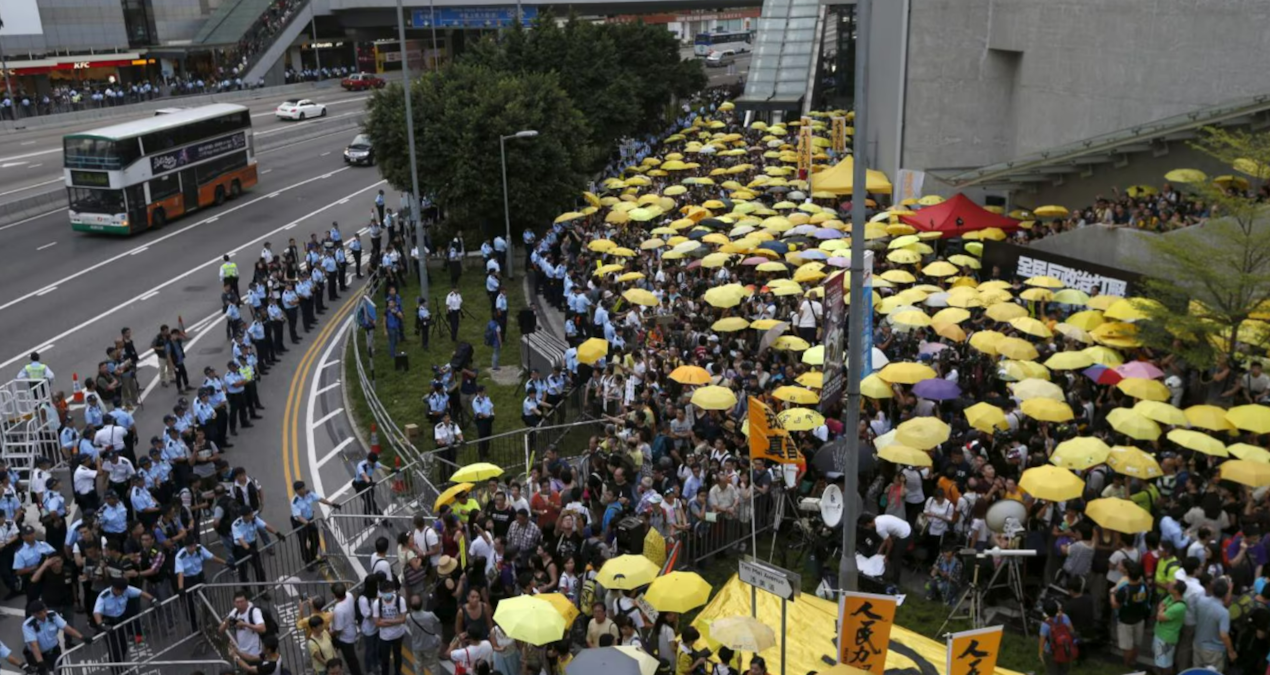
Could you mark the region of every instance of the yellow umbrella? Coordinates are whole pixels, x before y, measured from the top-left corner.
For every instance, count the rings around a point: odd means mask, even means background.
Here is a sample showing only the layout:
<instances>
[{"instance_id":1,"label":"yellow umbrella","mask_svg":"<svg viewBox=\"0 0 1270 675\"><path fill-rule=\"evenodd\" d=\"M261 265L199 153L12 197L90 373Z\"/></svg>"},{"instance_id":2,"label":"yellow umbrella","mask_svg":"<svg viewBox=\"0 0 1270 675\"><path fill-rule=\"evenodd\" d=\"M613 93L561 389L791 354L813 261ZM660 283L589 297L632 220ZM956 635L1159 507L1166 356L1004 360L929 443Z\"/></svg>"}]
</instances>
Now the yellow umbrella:
<instances>
[{"instance_id":1,"label":"yellow umbrella","mask_svg":"<svg viewBox=\"0 0 1270 675\"><path fill-rule=\"evenodd\" d=\"M601 358L607 355L609 345L607 340L600 338L589 338L578 347L577 356L580 363L590 365L594 364Z\"/></svg>"},{"instance_id":2,"label":"yellow umbrella","mask_svg":"<svg viewBox=\"0 0 1270 675\"><path fill-rule=\"evenodd\" d=\"M1076 470L1085 470L1097 465L1105 463L1110 452L1110 447L1097 437L1078 437L1059 443L1050 459L1051 463L1060 467Z\"/></svg>"},{"instance_id":3,"label":"yellow umbrella","mask_svg":"<svg viewBox=\"0 0 1270 675\"><path fill-rule=\"evenodd\" d=\"M951 432L950 426L939 419L934 417L917 417L908 420L897 426L895 439L898 443L922 450L929 450L948 440Z\"/></svg>"},{"instance_id":4,"label":"yellow umbrella","mask_svg":"<svg viewBox=\"0 0 1270 675\"><path fill-rule=\"evenodd\" d=\"M1162 434L1161 430L1157 423L1147 418L1139 413L1127 408L1117 408L1107 415L1107 421L1115 430L1125 435L1138 440L1154 441Z\"/></svg>"},{"instance_id":5,"label":"yellow umbrella","mask_svg":"<svg viewBox=\"0 0 1270 675\"><path fill-rule=\"evenodd\" d=\"M1061 387L1051 382L1036 378L1028 378L1010 385L1011 390L1016 398L1023 401L1035 398L1048 398L1060 402L1065 401L1065 395Z\"/></svg>"},{"instance_id":6,"label":"yellow umbrella","mask_svg":"<svg viewBox=\"0 0 1270 675\"><path fill-rule=\"evenodd\" d=\"M714 385L709 385L698 388L694 391L691 398L692 403L705 410L727 410L732 408L738 403L733 391L725 387Z\"/></svg>"},{"instance_id":7,"label":"yellow umbrella","mask_svg":"<svg viewBox=\"0 0 1270 675\"><path fill-rule=\"evenodd\" d=\"M453 502L457 495L461 493L468 492L475 487L473 483L461 483L448 488L439 495L435 501L434 506L434 510L440 509L440 507Z\"/></svg>"},{"instance_id":8,"label":"yellow umbrella","mask_svg":"<svg viewBox=\"0 0 1270 675\"><path fill-rule=\"evenodd\" d=\"M1007 337L1003 334L995 331L978 331L970 336L969 342L972 347L981 352L993 356L999 355L995 347Z\"/></svg>"},{"instance_id":9,"label":"yellow umbrella","mask_svg":"<svg viewBox=\"0 0 1270 675\"><path fill-rule=\"evenodd\" d=\"M893 314L890 317L890 321L894 324L907 327L925 327L931 325L931 318L920 310L913 309Z\"/></svg>"},{"instance_id":10,"label":"yellow umbrella","mask_svg":"<svg viewBox=\"0 0 1270 675\"><path fill-rule=\"evenodd\" d=\"M1019 487L1033 498L1056 502L1072 500L1080 498L1085 486L1083 480L1068 470L1054 465L1043 465L1025 470L1019 481Z\"/></svg>"},{"instance_id":11,"label":"yellow umbrella","mask_svg":"<svg viewBox=\"0 0 1270 675\"><path fill-rule=\"evenodd\" d=\"M1086 310L1070 315L1065 322L1069 324L1088 331L1092 330L1105 322L1102 312L1097 310Z\"/></svg>"},{"instance_id":12,"label":"yellow umbrella","mask_svg":"<svg viewBox=\"0 0 1270 675\"><path fill-rule=\"evenodd\" d=\"M733 332L746 329L750 326L750 322L743 318L739 317L729 317L715 321L710 328L717 332Z\"/></svg>"},{"instance_id":13,"label":"yellow umbrella","mask_svg":"<svg viewBox=\"0 0 1270 675\"><path fill-rule=\"evenodd\" d=\"M1131 322L1149 318L1151 311L1163 310L1162 306L1156 301L1145 298L1129 298L1119 300L1107 307L1104 313L1105 317L1122 321Z\"/></svg>"},{"instance_id":14,"label":"yellow umbrella","mask_svg":"<svg viewBox=\"0 0 1270 675\"><path fill-rule=\"evenodd\" d=\"M922 270L923 274L928 276L941 277L952 276L959 273L958 267L946 261L936 261L925 266Z\"/></svg>"},{"instance_id":15,"label":"yellow umbrella","mask_svg":"<svg viewBox=\"0 0 1270 675\"><path fill-rule=\"evenodd\" d=\"M964 309L955 307L946 307L930 317L932 325L942 323L959 324L969 319L971 315L970 312Z\"/></svg>"},{"instance_id":16,"label":"yellow umbrella","mask_svg":"<svg viewBox=\"0 0 1270 675\"><path fill-rule=\"evenodd\" d=\"M824 424L825 418L817 411L806 408L796 407L779 412L777 418L783 428L792 431L809 431L817 428Z\"/></svg>"},{"instance_id":17,"label":"yellow umbrella","mask_svg":"<svg viewBox=\"0 0 1270 675\"><path fill-rule=\"evenodd\" d=\"M463 483L467 482L474 483L486 480L489 478L501 476L505 472L502 468L494 464L482 462L479 462L461 467L450 476L450 480L457 483Z\"/></svg>"},{"instance_id":18,"label":"yellow umbrella","mask_svg":"<svg viewBox=\"0 0 1270 675\"><path fill-rule=\"evenodd\" d=\"M1009 324L1017 330L1025 334L1044 339L1052 338L1052 331L1043 323L1037 319L1026 316L1020 316L1009 320Z\"/></svg>"},{"instance_id":19,"label":"yellow umbrella","mask_svg":"<svg viewBox=\"0 0 1270 675\"><path fill-rule=\"evenodd\" d=\"M501 628L507 637L539 646L558 641L563 637L567 626L562 615L552 603L531 595L522 595L500 601L492 619Z\"/></svg>"},{"instance_id":20,"label":"yellow umbrella","mask_svg":"<svg viewBox=\"0 0 1270 675\"><path fill-rule=\"evenodd\" d=\"M726 285L708 289L703 296L704 300L713 307L722 308L729 308L738 305L746 294L745 290L741 287L732 285Z\"/></svg>"},{"instance_id":21,"label":"yellow umbrella","mask_svg":"<svg viewBox=\"0 0 1270 675\"><path fill-rule=\"evenodd\" d=\"M1185 409L1184 413L1191 426L1217 432L1232 431L1236 428L1227 418L1227 410L1211 405L1195 405Z\"/></svg>"},{"instance_id":22,"label":"yellow umbrella","mask_svg":"<svg viewBox=\"0 0 1270 675\"><path fill-rule=\"evenodd\" d=\"M915 384L919 382L937 377L936 372L930 367L920 363L904 362L897 362L888 364L876 374L879 378L889 384Z\"/></svg>"},{"instance_id":23,"label":"yellow umbrella","mask_svg":"<svg viewBox=\"0 0 1270 675\"><path fill-rule=\"evenodd\" d=\"M611 250L617 247L616 243L607 239L597 239L588 243L588 247L591 251L603 253Z\"/></svg>"},{"instance_id":24,"label":"yellow umbrella","mask_svg":"<svg viewBox=\"0 0 1270 675\"><path fill-rule=\"evenodd\" d=\"M1069 339L1087 344L1093 344L1094 340L1090 334L1084 329L1065 323L1057 323L1054 330L1058 333Z\"/></svg>"},{"instance_id":25,"label":"yellow umbrella","mask_svg":"<svg viewBox=\"0 0 1270 675\"><path fill-rule=\"evenodd\" d=\"M1157 461L1139 448L1132 446L1112 446L1107 457L1107 464L1115 471L1122 474L1143 479L1152 479L1162 475L1162 471Z\"/></svg>"},{"instance_id":26,"label":"yellow umbrella","mask_svg":"<svg viewBox=\"0 0 1270 675\"><path fill-rule=\"evenodd\" d=\"M1220 457L1228 457L1229 453L1224 443L1201 432L1187 429L1174 429L1169 431L1166 437L1171 441L1182 447L1213 456Z\"/></svg>"},{"instance_id":27,"label":"yellow umbrella","mask_svg":"<svg viewBox=\"0 0 1270 675\"><path fill-rule=\"evenodd\" d=\"M633 288L623 292L621 296L633 304L644 306L659 306L660 300L651 292L643 289Z\"/></svg>"},{"instance_id":28,"label":"yellow umbrella","mask_svg":"<svg viewBox=\"0 0 1270 675\"><path fill-rule=\"evenodd\" d=\"M1113 367L1124 364L1123 358L1116 350L1103 346L1094 346L1082 350L1082 352L1090 357L1094 363L1108 367Z\"/></svg>"},{"instance_id":29,"label":"yellow umbrella","mask_svg":"<svg viewBox=\"0 0 1270 675\"><path fill-rule=\"evenodd\" d=\"M1092 359L1086 354L1077 350L1076 352L1060 352L1055 354L1045 361L1045 365L1052 370L1075 370L1084 369L1090 367L1093 363Z\"/></svg>"},{"instance_id":30,"label":"yellow umbrella","mask_svg":"<svg viewBox=\"0 0 1270 675\"><path fill-rule=\"evenodd\" d=\"M815 365L819 366L824 364L824 345L816 345L803 352L801 359L802 362L809 365Z\"/></svg>"},{"instance_id":31,"label":"yellow umbrella","mask_svg":"<svg viewBox=\"0 0 1270 675\"><path fill-rule=\"evenodd\" d=\"M1006 380L1015 382L1028 379L1051 380L1050 371L1044 366L1033 361L1007 360L1001 363L998 376Z\"/></svg>"},{"instance_id":32,"label":"yellow umbrella","mask_svg":"<svg viewBox=\"0 0 1270 675\"><path fill-rule=\"evenodd\" d=\"M1167 387L1158 381L1144 378L1129 377L1123 379L1116 384L1117 389L1137 399L1156 401L1167 401L1170 397L1170 393Z\"/></svg>"},{"instance_id":33,"label":"yellow umbrella","mask_svg":"<svg viewBox=\"0 0 1270 675\"><path fill-rule=\"evenodd\" d=\"M632 590L650 584L660 573L661 568L642 555L622 555L610 559L604 563L595 581L607 589Z\"/></svg>"},{"instance_id":34,"label":"yellow umbrella","mask_svg":"<svg viewBox=\"0 0 1270 675\"><path fill-rule=\"evenodd\" d=\"M1002 302L988 307L985 313L991 320L1002 322L1007 322L1017 318L1027 317L1028 311L1023 306L1012 303L1006 303Z\"/></svg>"},{"instance_id":35,"label":"yellow umbrella","mask_svg":"<svg viewBox=\"0 0 1270 675\"><path fill-rule=\"evenodd\" d=\"M957 342L964 342L966 339L965 331L959 326L955 324L932 320L932 327L938 335L947 339Z\"/></svg>"},{"instance_id":36,"label":"yellow umbrella","mask_svg":"<svg viewBox=\"0 0 1270 675\"><path fill-rule=\"evenodd\" d=\"M748 327L757 330L763 330L765 331L775 327L784 322L774 319L758 319L748 324Z\"/></svg>"},{"instance_id":37,"label":"yellow umbrella","mask_svg":"<svg viewBox=\"0 0 1270 675\"><path fill-rule=\"evenodd\" d=\"M708 371L701 367L693 365L681 365L673 370L669 375L670 379L685 385L700 385L707 384L711 381L711 377Z\"/></svg>"},{"instance_id":38,"label":"yellow umbrella","mask_svg":"<svg viewBox=\"0 0 1270 675\"><path fill-rule=\"evenodd\" d=\"M1086 506L1085 515L1093 520L1103 528L1127 534L1134 534L1150 531L1155 524L1151 514L1130 500L1117 498L1103 498L1090 501Z\"/></svg>"},{"instance_id":39,"label":"yellow umbrella","mask_svg":"<svg viewBox=\"0 0 1270 675\"><path fill-rule=\"evenodd\" d=\"M998 354L1014 360L1029 361L1037 358L1039 355L1035 347L1026 341L1019 338L1009 337L1005 337L997 342L995 349Z\"/></svg>"},{"instance_id":40,"label":"yellow umbrella","mask_svg":"<svg viewBox=\"0 0 1270 675\"><path fill-rule=\"evenodd\" d=\"M569 598L559 593L548 593L531 596L532 597L547 602L552 605L555 609L564 619L566 626L571 626L579 614L579 610Z\"/></svg>"},{"instance_id":41,"label":"yellow umbrella","mask_svg":"<svg viewBox=\"0 0 1270 675\"><path fill-rule=\"evenodd\" d=\"M998 430L1004 431L1010 428L1002 409L985 402L979 402L965 409L964 414L970 426L985 433L991 434Z\"/></svg>"},{"instance_id":42,"label":"yellow umbrella","mask_svg":"<svg viewBox=\"0 0 1270 675\"><path fill-rule=\"evenodd\" d=\"M801 387L787 385L779 387L772 392L773 397L784 402L793 403L802 405L818 403L820 398L817 392Z\"/></svg>"},{"instance_id":43,"label":"yellow umbrella","mask_svg":"<svg viewBox=\"0 0 1270 675\"><path fill-rule=\"evenodd\" d=\"M710 625L710 638L732 650L754 653L762 652L777 645L774 630L751 616L731 616L714 620Z\"/></svg>"},{"instance_id":44,"label":"yellow umbrella","mask_svg":"<svg viewBox=\"0 0 1270 675\"><path fill-rule=\"evenodd\" d=\"M1035 398L1024 401L1020 407L1023 413L1039 421L1060 423L1072 420L1075 416L1067 403L1045 398Z\"/></svg>"},{"instance_id":45,"label":"yellow umbrella","mask_svg":"<svg viewBox=\"0 0 1270 675\"><path fill-rule=\"evenodd\" d=\"M660 612L684 613L706 604L709 600L712 588L710 584L699 575L693 572L673 571L654 580L645 594L644 598L652 607Z\"/></svg>"},{"instance_id":46,"label":"yellow umbrella","mask_svg":"<svg viewBox=\"0 0 1270 675\"><path fill-rule=\"evenodd\" d=\"M1053 295L1052 301L1060 304L1077 305L1083 306L1089 301L1090 297L1088 294L1078 289L1067 288L1060 290Z\"/></svg>"},{"instance_id":47,"label":"yellow umbrella","mask_svg":"<svg viewBox=\"0 0 1270 675\"><path fill-rule=\"evenodd\" d=\"M811 346L807 341L800 337L793 335L782 335L776 339L772 345L773 349L784 351L803 351L807 349Z\"/></svg>"},{"instance_id":48,"label":"yellow umbrella","mask_svg":"<svg viewBox=\"0 0 1270 675\"><path fill-rule=\"evenodd\" d=\"M1270 464L1254 461L1237 459L1224 461L1219 468L1220 477L1224 480L1228 480L1255 488L1270 486Z\"/></svg>"},{"instance_id":49,"label":"yellow umbrella","mask_svg":"<svg viewBox=\"0 0 1270 675\"><path fill-rule=\"evenodd\" d=\"M641 272L634 271L626 273L617 277L616 282L623 283L639 280L645 278L645 275Z\"/></svg>"},{"instance_id":50,"label":"yellow umbrella","mask_svg":"<svg viewBox=\"0 0 1270 675\"><path fill-rule=\"evenodd\" d=\"M810 371L796 377L796 382L806 387L818 389L823 387L823 377L824 373L819 371Z\"/></svg>"},{"instance_id":51,"label":"yellow umbrella","mask_svg":"<svg viewBox=\"0 0 1270 675\"><path fill-rule=\"evenodd\" d=\"M624 270L625 266L619 263L612 263L598 267L593 274L593 276L603 276L607 274L610 274Z\"/></svg>"},{"instance_id":52,"label":"yellow umbrella","mask_svg":"<svg viewBox=\"0 0 1270 675\"><path fill-rule=\"evenodd\" d=\"M1055 217L1065 217L1069 214L1069 210L1063 206L1055 205L1044 205L1033 210L1033 214L1038 217L1044 218Z\"/></svg>"},{"instance_id":53,"label":"yellow umbrella","mask_svg":"<svg viewBox=\"0 0 1270 675\"><path fill-rule=\"evenodd\" d=\"M1204 172L1194 169L1181 168L1172 170L1165 174L1165 179L1171 182L1179 183L1192 184L1203 183L1207 181L1207 176Z\"/></svg>"},{"instance_id":54,"label":"yellow umbrella","mask_svg":"<svg viewBox=\"0 0 1270 675\"><path fill-rule=\"evenodd\" d=\"M933 463L930 456L921 450L899 444L891 444L879 450L877 454L878 458L897 464L913 466L931 467Z\"/></svg>"},{"instance_id":55,"label":"yellow umbrella","mask_svg":"<svg viewBox=\"0 0 1270 675\"><path fill-rule=\"evenodd\" d=\"M1042 275L1029 278L1023 283L1030 286L1053 289L1063 288L1065 285L1062 281L1054 277Z\"/></svg>"},{"instance_id":56,"label":"yellow umbrella","mask_svg":"<svg viewBox=\"0 0 1270 675\"><path fill-rule=\"evenodd\" d=\"M1226 414L1226 420L1236 428L1255 433L1260 435L1270 433L1270 406L1255 405L1244 405L1232 408Z\"/></svg>"},{"instance_id":57,"label":"yellow umbrella","mask_svg":"<svg viewBox=\"0 0 1270 675\"><path fill-rule=\"evenodd\" d=\"M1097 310L1104 311L1115 303L1123 299L1121 296L1111 295L1100 295L1091 298L1086 306L1093 310Z\"/></svg>"},{"instance_id":58,"label":"yellow umbrella","mask_svg":"<svg viewBox=\"0 0 1270 675\"><path fill-rule=\"evenodd\" d=\"M894 392L890 385L884 381L875 373L864 378L860 381L862 395L874 399L889 399L894 397Z\"/></svg>"},{"instance_id":59,"label":"yellow umbrella","mask_svg":"<svg viewBox=\"0 0 1270 675\"><path fill-rule=\"evenodd\" d=\"M1025 300L1037 302L1047 302L1053 299L1054 293L1048 289L1042 288L1031 288L1020 293L1019 297Z\"/></svg>"},{"instance_id":60,"label":"yellow umbrella","mask_svg":"<svg viewBox=\"0 0 1270 675\"><path fill-rule=\"evenodd\" d=\"M913 283L917 280L912 274L904 270L889 270L878 275L879 278L895 283Z\"/></svg>"},{"instance_id":61,"label":"yellow umbrella","mask_svg":"<svg viewBox=\"0 0 1270 675\"><path fill-rule=\"evenodd\" d=\"M1167 403L1150 400L1140 400L1135 405L1133 409L1149 419L1162 424L1185 427L1190 424L1183 411Z\"/></svg>"},{"instance_id":62,"label":"yellow umbrella","mask_svg":"<svg viewBox=\"0 0 1270 675\"><path fill-rule=\"evenodd\" d=\"M898 264L915 264L921 262L921 255L914 251L906 249L898 249L888 253L887 260Z\"/></svg>"},{"instance_id":63,"label":"yellow umbrella","mask_svg":"<svg viewBox=\"0 0 1270 675\"><path fill-rule=\"evenodd\" d=\"M555 218L554 223L557 224L585 217L585 214L578 212L567 212Z\"/></svg>"},{"instance_id":64,"label":"yellow umbrella","mask_svg":"<svg viewBox=\"0 0 1270 675\"><path fill-rule=\"evenodd\" d=\"M1244 443L1237 443L1226 447L1229 454L1240 459L1266 464L1270 464L1270 451L1260 447Z\"/></svg>"}]
</instances>

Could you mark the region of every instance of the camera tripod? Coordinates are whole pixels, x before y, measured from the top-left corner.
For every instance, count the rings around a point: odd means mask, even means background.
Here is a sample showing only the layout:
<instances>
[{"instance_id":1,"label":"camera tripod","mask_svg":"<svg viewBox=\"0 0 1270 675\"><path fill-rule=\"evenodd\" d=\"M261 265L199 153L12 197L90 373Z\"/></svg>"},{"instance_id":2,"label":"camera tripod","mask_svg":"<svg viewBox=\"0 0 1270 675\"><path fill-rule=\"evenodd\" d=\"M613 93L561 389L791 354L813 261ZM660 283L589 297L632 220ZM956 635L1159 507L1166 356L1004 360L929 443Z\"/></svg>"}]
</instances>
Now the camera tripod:
<instances>
[{"instance_id":1,"label":"camera tripod","mask_svg":"<svg viewBox=\"0 0 1270 675\"><path fill-rule=\"evenodd\" d=\"M975 629L984 627L987 621L987 600L995 589L1008 588L1023 615L1027 606L1024 593L1023 576L1020 564L1022 558L1035 553L1030 551L1026 553L1016 550L1001 550L981 553L973 549L962 549L958 554L974 560L974 569L969 586L965 589L936 634L943 634L949 623L955 619L969 619ZM980 584L980 577L983 570L983 561L996 557L1001 553L1001 562L996 566L986 584ZM1025 635L1029 635L1025 619L1021 623Z\"/></svg>"}]
</instances>

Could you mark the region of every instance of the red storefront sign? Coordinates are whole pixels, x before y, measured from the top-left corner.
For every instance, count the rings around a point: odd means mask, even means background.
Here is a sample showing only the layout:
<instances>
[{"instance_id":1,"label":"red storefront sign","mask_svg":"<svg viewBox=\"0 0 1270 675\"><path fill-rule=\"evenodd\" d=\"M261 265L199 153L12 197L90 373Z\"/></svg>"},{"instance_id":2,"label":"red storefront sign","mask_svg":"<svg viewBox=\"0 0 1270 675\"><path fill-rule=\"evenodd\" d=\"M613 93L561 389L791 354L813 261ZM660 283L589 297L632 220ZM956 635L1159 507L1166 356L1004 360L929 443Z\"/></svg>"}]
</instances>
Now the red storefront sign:
<instances>
[{"instance_id":1,"label":"red storefront sign","mask_svg":"<svg viewBox=\"0 0 1270 675\"><path fill-rule=\"evenodd\" d=\"M155 63L155 59L119 59L117 60L75 61L28 68L19 67L11 68L8 74L15 76L41 75L56 71L68 71L107 67L122 67L151 65Z\"/></svg>"}]
</instances>

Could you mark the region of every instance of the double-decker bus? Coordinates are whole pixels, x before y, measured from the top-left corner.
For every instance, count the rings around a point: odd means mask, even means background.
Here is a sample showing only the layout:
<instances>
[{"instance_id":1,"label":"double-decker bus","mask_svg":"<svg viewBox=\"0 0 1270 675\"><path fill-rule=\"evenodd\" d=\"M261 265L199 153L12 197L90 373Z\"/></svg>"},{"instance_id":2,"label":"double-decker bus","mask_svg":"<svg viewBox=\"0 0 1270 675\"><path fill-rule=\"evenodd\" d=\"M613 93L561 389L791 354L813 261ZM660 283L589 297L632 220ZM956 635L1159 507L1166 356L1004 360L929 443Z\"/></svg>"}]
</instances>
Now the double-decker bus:
<instances>
[{"instance_id":1,"label":"double-decker bus","mask_svg":"<svg viewBox=\"0 0 1270 675\"><path fill-rule=\"evenodd\" d=\"M170 220L203 207L221 204L257 184L257 166L254 155L250 112L245 107L228 104L213 104L64 136L64 168L71 225L77 231L124 234L160 227Z\"/></svg>"},{"instance_id":2,"label":"double-decker bus","mask_svg":"<svg viewBox=\"0 0 1270 675\"><path fill-rule=\"evenodd\" d=\"M752 31L718 31L710 33L700 33L695 36L694 45L694 54L703 58L714 52L727 55L734 55L748 52L752 50Z\"/></svg>"}]
</instances>

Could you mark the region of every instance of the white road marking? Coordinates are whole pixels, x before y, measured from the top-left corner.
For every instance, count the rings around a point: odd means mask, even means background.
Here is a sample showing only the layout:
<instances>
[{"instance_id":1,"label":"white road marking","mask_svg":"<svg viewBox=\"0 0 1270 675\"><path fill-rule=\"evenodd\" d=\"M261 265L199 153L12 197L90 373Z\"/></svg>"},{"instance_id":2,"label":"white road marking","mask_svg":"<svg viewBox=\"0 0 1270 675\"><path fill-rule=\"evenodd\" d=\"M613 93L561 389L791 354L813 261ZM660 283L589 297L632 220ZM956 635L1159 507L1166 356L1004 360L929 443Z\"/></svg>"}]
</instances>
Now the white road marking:
<instances>
[{"instance_id":1,"label":"white road marking","mask_svg":"<svg viewBox=\"0 0 1270 675\"><path fill-rule=\"evenodd\" d=\"M340 380L336 380L335 382L329 385L323 387L316 392L317 395L321 395L337 387L342 383Z\"/></svg>"},{"instance_id":2,"label":"white road marking","mask_svg":"<svg viewBox=\"0 0 1270 675\"><path fill-rule=\"evenodd\" d=\"M346 492L351 488L352 484L351 480L334 492L329 494L327 498L333 501ZM359 577L364 577L366 572L364 568L358 560L354 556L349 556L348 561L357 568L359 572Z\"/></svg>"},{"instance_id":3,"label":"white road marking","mask_svg":"<svg viewBox=\"0 0 1270 675\"><path fill-rule=\"evenodd\" d=\"M67 207L62 207L48 212L27 218L23 220L0 227L0 231L6 230L14 227L34 221L59 212L68 210Z\"/></svg>"},{"instance_id":4,"label":"white road marking","mask_svg":"<svg viewBox=\"0 0 1270 675\"><path fill-rule=\"evenodd\" d=\"M281 231L318 215L338 205L337 199L305 215L286 226L264 233L239 247L235 251L242 250L255 246ZM53 337L53 342L75 334L136 302L135 297L103 312ZM195 265L185 272L158 285L149 290L160 290L179 282L197 273L203 272L204 268L220 264L223 260L219 256L201 264ZM28 357L31 351L44 351L39 349L28 349L0 364L0 370ZM347 195L350 198L375 189L385 182L381 180ZM70 277L75 277L99 267L100 263ZM166 236L178 234L181 230Z\"/></svg>"},{"instance_id":5,"label":"white road marking","mask_svg":"<svg viewBox=\"0 0 1270 675\"><path fill-rule=\"evenodd\" d=\"M320 426L324 424L342 413L345 410L341 407L336 409L330 413L329 413L310 425L311 426Z\"/></svg>"},{"instance_id":6,"label":"white road marking","mask_svg":"<svg viewBox=\"0 0 1270 675\"><path fill-rule=\"evenodd\" d=\"M43 182L12 189L4 192L0 192L0 196L5 196L29 190L35 188L56 183L61 183L65 180L61 177ZM27 168L34 168L41 165L35 165Z\"/></svg>"},{"instance_id":7,"label":"white road marking","mask_svg":"<svg viewBox=\"0 0 1270 675\"><path fill-rule=\"evenodd\" d=\"M28 159L28 158L63 152L63 148L60 146L52 149L8 157L0 158L0 163L7 163L16 160Z\"/></svg>"},{"instance_id":8,"label":"white road marking","mask_svg":"<svg viewBox=\"0 0 1270 675\"><path fill-rule=\"evenodd\" d=\"M21 146L28 146L33 145L37 142L33 140L32 141L28 141L20 143Z\"/></svg>"},{"instance_id":9,"label":"white road marking","mask_svg":"<svg viewBox=\"0 0 1270 675\"><path fill-rule=\"evenodd\" d=\"M324 104L328 107L347 103L366 100L370 96L359 96L350 98L331 101ZM275 115L275 111L268 111L270 112L258 113L250 116L254 119L264 117L271 117Z\"/></svg>"},{"instance_id":10,"label":"white road marking","mask_svg":"<svg viewBox=\"0 0 1270 675\"><path fill-rule=\"evenodd\" d=\"M341 451L355 440L353 437L349 437L336 446L333 450L320 460L318 461L316 466L320 468L330 461L332 459L339 456Z\"/></svg>"},{"instance_id":11,"label":"white road marking","mask_svg":"<svg viewBox=\"0 0 1270 675\"><path fill-rule=\"evenodd\" d=\"M144 252L148 250L149 246L141 246L125 254L130 256L139 254Z\"/></svg>"},{"instance_id":12,"label":"white road marking","mask_svg":"<svg viewBox=\"0 0 1270 675\"><path fill-rule=\"evenodd\" d=\"M321 153L321 155L319 156L323 157L327 156L331 154L331 151L326 151L328 152Z\"/></svg>"},{"instance_id":13,"label":"white road marking","mask_svg":"<svg viewBox=\"0 0 1270 675\"><path fill-rule=\"evenodd\" d=\"M0 165L0 169L11 168L27 164L27 161L19 161L17 162L6 162Z\"/></svg>"},{"instance_id":14,"label":"white road marking","mask_svg":"<svg viewBox=\"0 0 1270 675\"><path fill-rule=\"evenodd\" d=\"M319 371L333 365L340 363L340 359L333 359L329 361L322 363L318 368Z\"/></svg>"},{"instance_id":15,"label":"white road marking","mask_svg":"<svg viewBox=\"0 0 1270 675\"><path fill-rule=\"evenodd\" d=\"M261 170L261 175L267 174L273 171L273 169L266 169L262 171Z\"/></svg>"},{"instance_id":16,"label":"white road marking","mask_svg":"<svg viewBox=\"0 0 1270 675\"><path fill-rule=\"evenodd\" d=\"M41 251L56 245L58 243L55 241L36 248L37 251Z\"/></svg>"},{"instance_id":17,"label":"white road marking","mask_svg":"<svg viewBox=\"0 0 1270 675\"><path fill-rule=\"evenodd\" d=\"M43 166L42 162L37 164L33 164L28 167L28 168L33 169Z\"/></svg>"},{"instance_id":18,"label":"white road marking","mask_svg":"<svg viewBox=\"0 0 1270 675\"><path fill-rule=\"evenodd\" d=\"M54 348L55 344L53 343L48 343L34 350L42 354L46 352L50 351Z\"/></svg>"},{"instance_id":19,"label":"white road marking","mask_svg":"<svg viewBox=\"0 0 1270 675\"><path fill-rule=\"evenodd\" d=\"M152 292L147 293L139 298L139 301L144 301L158 295L160 291L150 291Z\"/></svg>"},{"instance_id":20,"label":"white road marking","mask_svg":"<svg viewBox=\"0 0 1270 675\"><path fill-rule=\"evenodd\" d=\"M55 285L53 286L47 287L35 293L36 296L42 296L52 292L56 290L59 287Z\"/></svg>"},{"instance_id":21,"label":"white road marking","mask_svg":"<svg viewBox=\"0 0 1270 675\"><path fill-rule=\"evenodd\" d=\"M180 235L207 223L207 218L186 226L150 241L147 245L106 259L78 271L54 283L61 284L91 273L107 265L111 264L161 242ZM243 203L221 212L213 217L222 217L264 200L267 197L261 197ZM34 293L29 293L0 305L0 310L6 309L24 300L34 297ZM284 192L302 186L320 179L319 177L314 177L283 188L278 192ZM384 183L381 181L371 186L353 193L353 196ZM347 167L339 169L336 173L347 170ZM256 243L262 239L256 239L251 243ZM222 262L218 256L216 263Z\"/></svg>"},{"instance_id":22,"label":"white road marking","mask_svg":"<svg viewBox=\"0 0 1270 675\"><path fill-rule=\"evenodd\" d=\"M267 196L266 198L271 199L276 198L282 192L278 191L280 192L275 192L268 195Z\"/></svg>"},{"instance_id":23,"label":"white road marking","mask_svg":"<svg viewBox=\"0 0 1270 675\"><path fill-rule=\"evenodd\" d=\"M323 118L317 117L311 118L301 121L297 121L291 124L283 125L263 131L256 131L253 136L257 137L266 136L272 134L288 130L303 125L313 125L324 121L328 121L363 114L363 110L339 114Z\"/></svg>"},{"instance_id":24,"label":"white road marking","mask_svg":"<svg viewBox=\"0 0 1270 675\"><path fill-rule=\"evenodd\" d=\"M213 216L215 217L208 218L206 222L210 224L219 220L219 216Z\"/></svg>"}]
</instances>

